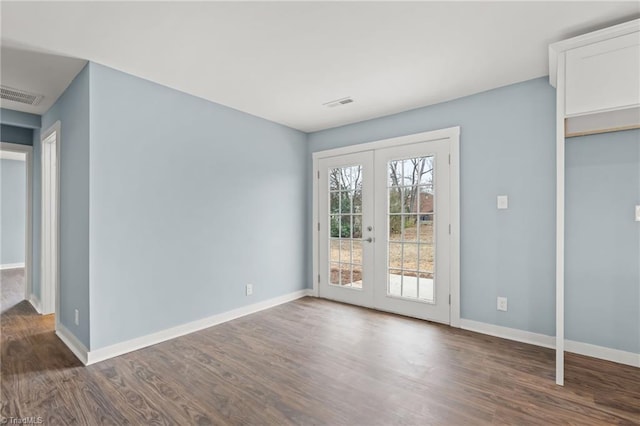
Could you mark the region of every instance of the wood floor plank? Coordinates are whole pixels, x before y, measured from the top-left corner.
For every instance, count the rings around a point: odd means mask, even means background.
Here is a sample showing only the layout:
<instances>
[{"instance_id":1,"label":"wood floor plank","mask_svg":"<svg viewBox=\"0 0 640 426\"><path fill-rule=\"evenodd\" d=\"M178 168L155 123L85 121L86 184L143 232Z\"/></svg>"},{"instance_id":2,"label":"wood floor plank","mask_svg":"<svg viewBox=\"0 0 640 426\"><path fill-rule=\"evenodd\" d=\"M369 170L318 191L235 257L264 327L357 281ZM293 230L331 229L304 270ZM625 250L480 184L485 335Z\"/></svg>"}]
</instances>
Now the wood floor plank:
<instances>
[{"instance_id":1,"label":"wood floor plank","mask_svg":"<svg viewBox=\"0 0 640 426\"><path fill-rule=\"evenodd\" d=\"M554 385L554 351L431 323L308 297L90 366L84 367L54 333L54 316L39 316L23 298L21 271L1 271L0 415L7 417L41 416L46 424L113 425L412 425L461 425L640 424L640 369L567 353L564 388Z\"/></svg>"}]
</instances>

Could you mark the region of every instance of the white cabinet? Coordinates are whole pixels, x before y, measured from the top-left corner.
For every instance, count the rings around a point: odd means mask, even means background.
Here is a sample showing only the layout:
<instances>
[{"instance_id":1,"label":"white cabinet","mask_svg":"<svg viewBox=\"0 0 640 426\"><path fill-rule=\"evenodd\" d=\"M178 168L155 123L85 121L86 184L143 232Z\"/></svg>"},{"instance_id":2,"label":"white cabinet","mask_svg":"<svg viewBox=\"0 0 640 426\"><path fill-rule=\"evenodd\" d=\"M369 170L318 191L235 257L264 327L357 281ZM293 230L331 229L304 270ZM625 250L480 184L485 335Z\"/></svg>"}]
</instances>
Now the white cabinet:
<instances>
[{"instance_id":1,"label":"white cabinet","mask_svg":"<svg viewBox=\"0 0 640 426\"><path fill-rule=\"evenodd\" d=\"M565 115L570 116L615 109L620 109L640 105L640 31L568 50L566 54L565 94Z\"/></svg>"},{"instance_id":2,"label":"white cabinet","mask_svg":"<svg viewBox=\"0 0 640 426\"><path fill-rule=\"evenodd\" d=\"M549 48L549 77L551 85L557 88L557 115L563 120L562 127L565 137L569 137L604 132L640 128L640 19L628 22L551 44Z\"/></svg>"}]
</instances>

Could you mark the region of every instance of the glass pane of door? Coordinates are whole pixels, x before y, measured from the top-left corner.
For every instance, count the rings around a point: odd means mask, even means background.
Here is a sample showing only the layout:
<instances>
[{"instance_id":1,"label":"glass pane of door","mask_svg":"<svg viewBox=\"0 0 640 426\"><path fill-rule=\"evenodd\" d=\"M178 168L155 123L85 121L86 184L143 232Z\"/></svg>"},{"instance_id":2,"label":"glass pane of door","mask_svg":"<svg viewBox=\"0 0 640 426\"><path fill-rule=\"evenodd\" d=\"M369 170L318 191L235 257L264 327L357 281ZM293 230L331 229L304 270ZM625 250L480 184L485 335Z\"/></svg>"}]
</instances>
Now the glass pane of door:
<instances>
[{"instance_id":1,"label":"glass pane of door","mask_svg":"<svg viewBox=\"0 0 640 426\"><path fill-rule=\"evenodd\" d=\"M330 242L330 257L331 261L328 272L331 285L362 289L362 250L361 246L362 230L362 179L363 175L362 164L330 168L328 173L329 203L329 210L327 214L331 225L327 231Z\"/></svg>"},{"instance_id":2,"label":"glass pane of door","mask_svg":"<svg viewBox=\"0 0 640 426\"><path fill-rule=\"evenodd\" d=\"M434 256L435 250L434 229L435 221L434 156L423 156L406 159L389 161L387 165L387 205L388 237L387 296L398 297L419 300L429 303L435 303L435 267Z\"/></svg>"}]
</instances>

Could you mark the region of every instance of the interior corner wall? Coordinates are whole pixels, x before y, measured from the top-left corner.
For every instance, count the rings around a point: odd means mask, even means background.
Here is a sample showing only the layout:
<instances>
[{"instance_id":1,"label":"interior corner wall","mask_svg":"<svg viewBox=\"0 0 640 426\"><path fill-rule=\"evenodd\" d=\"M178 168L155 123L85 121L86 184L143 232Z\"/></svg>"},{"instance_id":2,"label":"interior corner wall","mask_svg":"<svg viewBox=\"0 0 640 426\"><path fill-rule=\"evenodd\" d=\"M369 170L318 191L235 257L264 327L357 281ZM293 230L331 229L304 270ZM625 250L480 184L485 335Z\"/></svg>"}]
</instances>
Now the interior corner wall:
<instances>
[{"instance_id":1,"label":"interior corner wall","mask_svg":"<svg viewBox=\"0 0 640 426\"><path fill-rule=\"evenodd\" d=\"M59 228L59 309L56 313L58 320L88 348L90 340L89 269L89 178L90 121L89 117L90 83L89 67L85 66L54 105L42 116L42 132L47 131L56 121L60 120L61 125L59 142ZM79 311L79 325L74 324L74 309ZM38 148L36 156L41 156Z\"/></svg>"},{"instance_id":2,"label":"interior corner wall","mask_svg":"<svg viewBox=\"0 0 640 426\"><path fill-rule=\"evenodd\" d=\"M306 134L91 62L90 234L91 330L91 351L244 306L305 289L306 215ZM254 284L253 296L245 296L246 283Z\"/></svg>"},{"instance_id":3,"label":"interior corner wall","mask_svg":"<svg viewBox=\"0 0 640 426\"><path fill-rule=\"evenodd\" d=\"M547 78L539 78L443 103L310 134L307 164L311 165L311 153L328 149L460 125L461 198L461 318L548 335L555 335L555 91L549 84ZM509 210L496 210L496 195L509 195ZM509 303L509 312L497 312L496 296L507 296ZM308 173L308 190L311 194L312 174Z\"/></svg>"},{"instance_id":4,"label":"interior corner wall","mask_svg":"<svg viewBox=\"0 0 640 426\"><path fill-rule=\"evenodd\" d=\"M640 129L566 139L566 192L565 319L565 334L568 339L640 354L640 223L634 220L634 207L640 204Z\"/></svg>"}]
</instances>

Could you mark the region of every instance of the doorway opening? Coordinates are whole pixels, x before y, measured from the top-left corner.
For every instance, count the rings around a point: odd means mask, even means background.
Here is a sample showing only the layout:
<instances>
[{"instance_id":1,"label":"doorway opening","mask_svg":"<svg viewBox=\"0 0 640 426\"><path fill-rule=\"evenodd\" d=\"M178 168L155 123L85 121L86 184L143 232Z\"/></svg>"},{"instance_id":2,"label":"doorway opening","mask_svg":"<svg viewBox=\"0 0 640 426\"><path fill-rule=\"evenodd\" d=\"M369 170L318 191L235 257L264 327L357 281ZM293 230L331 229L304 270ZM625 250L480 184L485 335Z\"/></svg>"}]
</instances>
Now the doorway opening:
<instances>
[{"instance_id":1,"label":"doorway opening","mask_svg":"<svg viewBox=\"0 0 640 426\"><path fill-rule=\"evenodd\" d=\"M31 277L31 236L32 232L31 221L31 164L32 146L1 142L0 147L0 243L0 270L2 285L2 312L25 300L29 300L37 310L39 306L38 298L33 295Z\"/></svg>"}]
</instances>

